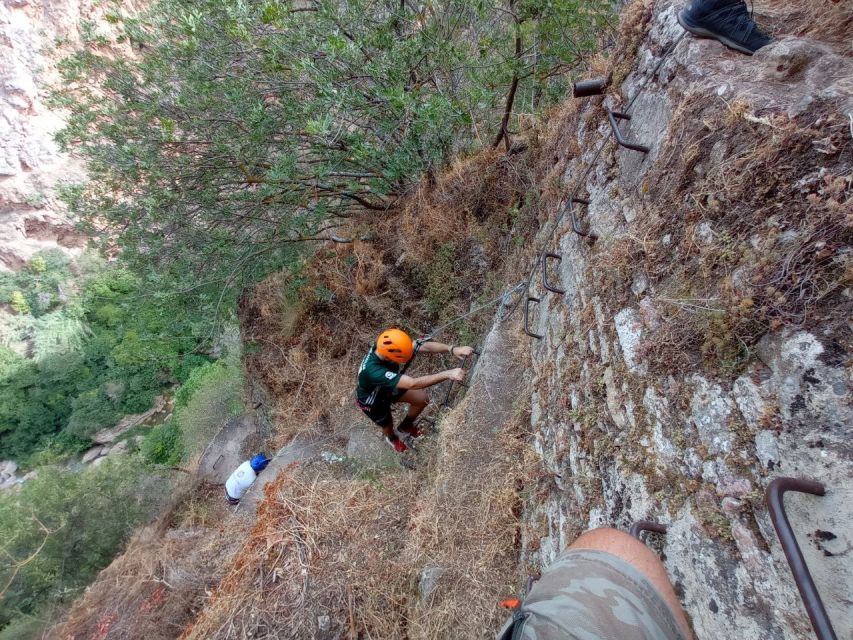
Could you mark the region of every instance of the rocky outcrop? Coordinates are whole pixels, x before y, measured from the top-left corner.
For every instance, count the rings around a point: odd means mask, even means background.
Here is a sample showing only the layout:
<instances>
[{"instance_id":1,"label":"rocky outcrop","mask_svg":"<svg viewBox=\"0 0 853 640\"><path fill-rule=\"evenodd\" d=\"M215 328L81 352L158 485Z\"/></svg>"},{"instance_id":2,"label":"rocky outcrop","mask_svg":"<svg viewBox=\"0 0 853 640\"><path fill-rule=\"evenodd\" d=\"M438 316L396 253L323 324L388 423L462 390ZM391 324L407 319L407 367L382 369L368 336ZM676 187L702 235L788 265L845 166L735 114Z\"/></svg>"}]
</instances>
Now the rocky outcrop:
<instances>
[{"instance_id":1,"label":"rocky outcrop","mask_svg":"<svg viewBox=\"0 0 853 640\"><path fill-rule=\"evenodd\" d=\"M816 478L829 488L825 498L790 493L786 499L788 513L839 637L847 637L853 628L849 597L853 568L850 564L853 473L853 412L850 402L850 359L840 325L813 326L808 330L773 325L756 344L733 346L736 376L702 366L699 346L712 350L719 345L690 345L699 359L667 360L667 345L655 342L672 304L719 319L714 303L691 295L691 282L675 282L675 264L652 277L635 256L675 250L675 230L642 227L654 205L645 196L661 187L647 180L664 163L687 164L692 170L685 180L721 166L736 166L748 153L733 141L692 147L687 142L690 127L706 136L717 128L707 109L721 109L721 118L744 118L756 127L775 127L807 114L820 130L820 117L838 118L853 105L852 62L819 43L787 37L749 58L728 52L716 42L685 38L654 75L661 53L682 34L674 15L680 3L655 2L647 39L639 49L633 71L602 104L617 110L648 81L649 85L632 106L632 121L622 124L625 137L651 146L649 154L609 146L579 192L591 203L582 209L583 221L599 237L594 246L572 232L567 219L557 231L555 243L563 261L550 278L567 293L560 297L535 284L533 295L541 297L532 328L545 338L531 341L535 391L530 422L543 468L546 500L529 504L525 517L522 560L546 567L584 528L628 525L647 518L670 524L669 534L650 543L660 551L699 638L736 637L792 640L810 636L811 628L762 499L769 481L780 475ZM564 178L567 193L576 184L609 128L595 99L582 106L576 140L566 141L584 151L569 162ZM690 247L717 246L724 261L724 227L710 214L691 225ZM843 161L833 140L816 137L812 146L837 168ZM746 290L754 285L735 270L724 285ZM771 213L761 212L752 244L762 248L764 230L758 229ZM670 290L681 284L685 293L677 301L662 292L664 281ZM795 226L787 230L795 246L808 241ZM698 103L704 110L692 120L684 114ZM700 204L713 213L713 192ZM619 263L617 252L626 246L634 248ZM624 281L619 292L601 284ZM754 301L743 293L745 309Z\"/></svg>"},{"instance_id":2,"label":"rocky outcrop","mask_svg":"<svg viewBox=\"0 0 853 640\"><path fill-rule=\"evenodd\" d=\"M114 426L98 431L90 437L93 442L100 445L105 445L113 442L123 434L133 428L142 425L152 426L166 421L171 415L174 400L170 397L157 396L149 410L140 414L135 414L126 416Z\"/></svg>"},{"instance_id":3,"label":"rocky outcrop","mask_svg":"<svg viewBox=\"0 0 853 640\"><path fill-rule=\"evenodd\" d=\"M57 44L80 42L79 28L83 20L92 16L94 3L75 0L49 0L42 2L30 2L26 0L4 0L0 5L0 269L19 269L35 252L58 247L73 253L85 245L85 238L75 231L56 195L56 188L63 183L82 179L83 171L79 162L58 149L52 137L63 125L63 114L46 106L50 84L56 82Z\"/></svg>"}]
</instances>

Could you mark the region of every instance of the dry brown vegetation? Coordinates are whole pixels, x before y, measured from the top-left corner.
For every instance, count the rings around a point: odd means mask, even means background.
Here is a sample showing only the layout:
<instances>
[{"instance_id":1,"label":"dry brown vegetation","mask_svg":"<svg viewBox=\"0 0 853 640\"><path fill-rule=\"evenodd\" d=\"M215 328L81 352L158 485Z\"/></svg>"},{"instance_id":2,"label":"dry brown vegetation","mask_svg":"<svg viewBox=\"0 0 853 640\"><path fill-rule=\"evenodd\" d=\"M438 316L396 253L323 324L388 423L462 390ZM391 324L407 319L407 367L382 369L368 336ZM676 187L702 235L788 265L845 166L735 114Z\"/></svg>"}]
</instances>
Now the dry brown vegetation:
<instances>
[{"instance_id":1,"label":"dry brown vegetation","mask_svg":"<svg viewBox=\"0 0 853 640\"><path fill-rule=\"evenodd\" d=\"M686 99L675 114L661 158L641 187L643 206L636 230L596 256L591 268L603 289L627 300L631 274L642 267L656 287L656 330L647 341L647 355L665 371L697 364L702 360L718 373L736 373L747 360L756 341L768 331L783 327L808 328L820 324L829 332L845 323L853 307L845 291L853 282L850 248L853 238L851 143L846 119L831 110L816 109L794 120L783 114L755 115L746 103L716 104L702 95Z\"/></svg>"},{"instance_id":2,"label":"dry brown vegetation","mask_svg":"<svg viewBox=\"0 0 853 640\"><path fill-rule=\"evenodd\" d=\"M844 0L758 0L754 3L756 14L761 16L760 22L772 35L791 35L809 38L836 45L842 54L849 55L853 52L853 38L850 37L853 32L853 4Z\"/></svg>"},{"instance_id":3,"label":"dry brown vegetation","mask_svg":"<svg viewBox=\"0 0 853 640\"><path fill-rule=\"evenodd\" d=\"M351 401L353 371L379 329L395 324L419 336L444 321L468 310L470 305L496 295L513 274L504 271L511 255L524 249L512 239L526 236L538 209L534 194L529 155L489 151L457 162L433 180L427 180L401 210L379 220L364 221L374 240L324 246L304 265L299 278L275 274L257 286L240 300L243 343L255 347L245 360L249 373L263 383L274 403L277 445L321 422L327 424L330 411ZM476 338L492 315L488 310L443 334L440 339L459 342Z\"/></svg>"},{"instance_id":4,"label":"dry brown vegetation","mask_svg":"<svg viewBox=\"0 0 853 640\"><path fill-rule=\"evenodd\" d=\"M187 638L275 637L286 628L288 638L315 638L319 626L324 626L322 616L329 616L329 622L345 621L346 629L370 629L370 637L395 638L410 590L405 582L408 573L401 556L407 533L405 525L410 507L408 497L416 493L415 475L402 470L385 474L379 482L354 478L323 465L302 465L279 475L275 482L266 487L266 499L259 509L257 521L239 555L198 622L183 634Z\"/></svg>"},{"instance_id":5,"label":"dry brown vegetation","mask_svg":"<svg viewBox=\"0 0 853 640\"><path fill-rule=\"evenodd\" d=\"M173 506L155 523L138 531L129 542L126 551L99 574L98 580L89 587L63 623L49 631L46 637L58 640L111 640L143 638L154 640L174 639L187 624L193 620L205 603L208 591L216 585L226 569L225 562L237 551L233 537L244 523L232 522L228 531L215 525L225 519L226 509L221 497L221 486L198 485L184 490Z\"/></svg>"},{"instance_id":6,"label":"dry brown vegetation","mask_svg":"<svg viewBox=\"0 0 853 640\"><path fill-rule=\"evenodd\" d=\"M526 437L522 426L529 421L523 399L530 394L505 372L515 367L524 353L512 346L515 329L507 329L491 352L500 359L495 366L507 370L486 380L477 379L461 405L442 420L439 434L420 447L417 471L383 469L381 473L356 467L318 463L294 466L266 488L267 495L246 543L201 616L183 636L188 639L263 637L279 637L283 629L293 638L353 638L414 639L490 637L505 616L497 601L516 592L522 581L518 571L520 489L529 473L525 465ZM437 569L437 588L426 595L419 587L422 569Z\"/></svg>"}]
</instances>

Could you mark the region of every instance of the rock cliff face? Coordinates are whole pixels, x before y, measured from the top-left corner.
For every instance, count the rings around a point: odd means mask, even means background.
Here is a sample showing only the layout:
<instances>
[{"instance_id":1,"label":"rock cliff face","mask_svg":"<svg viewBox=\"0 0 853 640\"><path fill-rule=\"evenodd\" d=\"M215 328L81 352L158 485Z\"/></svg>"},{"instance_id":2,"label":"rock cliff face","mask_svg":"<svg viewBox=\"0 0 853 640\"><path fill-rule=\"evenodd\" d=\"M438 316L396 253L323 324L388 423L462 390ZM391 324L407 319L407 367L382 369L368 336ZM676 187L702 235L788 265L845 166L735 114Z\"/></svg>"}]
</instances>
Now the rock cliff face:
<instances>
[{"instance_id":1,"label":"rock cliff face","mask_svg":"<svg viewBox=\"0 0 853 640\"><path fill-rule=\"evenodd\" d=\"M850 402L849 280L786 322L763 316L766 325L738 344L720 324L719 301L734 290L743 309L752 309L761 296L778 294L757 273L763 256L782 246L786 279L800 256L824 249L821 222L809 228L808 215L820 215L824 194L805 185L829 175L842 178L841 207L849 207L852 141L847 114L853 107L853 68L849 57L836 55L830 45L786 37L751 58L728 51L715 42L685 37L674 16L681 3L659 1L650 10L648 33L628 74L604 97L579 105L578 126L564 146L580 150L564 171L564 192L571 192L609 129L603 107L620 110L648 83L621 125L625 138L650 146L649 154L608 146L578 192L590 205L575 204L583 225L599 237L592 246L563 221L550 245L563 259L549 267L549 279L566 294L547 292L538 279L532 293L543 301L532 308L532 329L545 337L531 341L534 383L531 425L544 471L545 501L530 504L525 515L522 558L543 568L585 528L610 525L625 529L634 521L650 519L671 525L665 537L650 533L649 543L660 552L699 637L789 639L811 637L811 627L762 499L766 486L776 476L810 477L827 485L826 497L788 493L788 514L839 637L850 637L853 621L849 589L853 581L851 519L853 515L853 413ZM850 266L849 226L827 232L835 260ZM721 276L712 294L693 280L705 272L683 266L698 256L707 256L702 269ZM707 328L704 344L681 339L678 324L700 318ZM794 128L810 131L802 147L785 149L777 137ZM734 181L761 197L726 202ZM758 171L752 158L781 147L774 163ZM789 220L784 209L807 202L816 205ZM799 289L821 276L806 269L798 282ZM667 224L654 224L664 205L671 207ZM796 297L786 293L785 309L794 309ZM736 343L729 354L719 346L730 339ZM664 51L673 46L673 53L657 68ZM708 354L718 354L717 366L708 366ZM816 322L814 308L830 309ZM658 271L653 255L665 256Z\"/></svg>"},{"instance_id":2,"label":"rock cliff face","mask_svg":"<svg viewBox=\"0 0 853 640\"><path fill-rule=\"evenodd\" d=\"M17 270L37 251L57 247L73 252L83 246L86 238L75 232L56 197L56 187L64 181L72 181L82 177L82 168L79 162L57 149L52 136L63 124L62 114L48 108L45 103L49 84L56 80L56 43L79 41L81 24L91 17L94 3L75 0L4 0L0 5L0 269Z\"/></svg>"}]
</instances>

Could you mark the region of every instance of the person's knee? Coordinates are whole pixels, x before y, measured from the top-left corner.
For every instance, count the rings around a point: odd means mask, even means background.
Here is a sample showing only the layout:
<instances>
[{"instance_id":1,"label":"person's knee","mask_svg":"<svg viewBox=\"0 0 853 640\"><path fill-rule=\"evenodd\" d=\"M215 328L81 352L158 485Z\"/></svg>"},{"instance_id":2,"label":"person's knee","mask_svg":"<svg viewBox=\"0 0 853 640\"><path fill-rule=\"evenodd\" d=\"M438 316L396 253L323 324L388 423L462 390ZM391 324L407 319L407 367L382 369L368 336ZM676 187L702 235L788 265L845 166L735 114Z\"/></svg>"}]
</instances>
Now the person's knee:
<instances>
[{"instance_id":1,"label":"person's knee","mask_svg":"<svg viewBox=\"0 0 853 640\"><path fill-rule=\"evenodd\" d=\"M424 390L417 390L417 392L413 394L412 400L410 404L422 408L426 407L430 401L429 393Z\"/></svg>"},{"instance_id":2,"label":"person's knee","mask_svg":"<svg viewBox=\"0 0 853 640\"><path fill-rule=\"evenodd\" d=\"M601 550L624 558L640 556L644 558L648 555L653 556L652 552L642 543L627 533L614 528L604 527L586 531L571 544L569 548L581 548Z\"/></svg>"}]
</instances>

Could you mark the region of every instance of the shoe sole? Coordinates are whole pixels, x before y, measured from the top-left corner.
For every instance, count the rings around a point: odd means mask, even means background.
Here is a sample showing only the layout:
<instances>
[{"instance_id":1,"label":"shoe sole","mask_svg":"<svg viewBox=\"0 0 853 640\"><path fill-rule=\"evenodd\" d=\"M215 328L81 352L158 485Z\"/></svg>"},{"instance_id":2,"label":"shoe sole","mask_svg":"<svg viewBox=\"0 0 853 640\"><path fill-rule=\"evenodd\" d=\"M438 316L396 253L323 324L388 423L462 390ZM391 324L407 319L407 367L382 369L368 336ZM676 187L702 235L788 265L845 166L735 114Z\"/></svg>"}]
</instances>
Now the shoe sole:
<instances>
[{"instance_id":1,"label":"shoe sole","mask_svg":"<svg viewBox=\"0 0 853 640\"><path fill-rule=\"evenodd\" d=\"M717 40L728 47L748 55L753 55L754 52L748 49L736 42L722 35L717 34L701 27L690 25L683 16L684 9L677 14L677 19L680 25L687 31L697 36Z\"/></svg>"}]
</instances>

